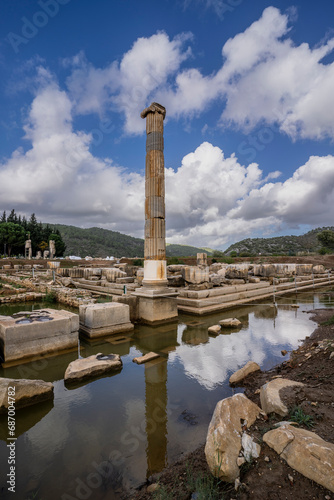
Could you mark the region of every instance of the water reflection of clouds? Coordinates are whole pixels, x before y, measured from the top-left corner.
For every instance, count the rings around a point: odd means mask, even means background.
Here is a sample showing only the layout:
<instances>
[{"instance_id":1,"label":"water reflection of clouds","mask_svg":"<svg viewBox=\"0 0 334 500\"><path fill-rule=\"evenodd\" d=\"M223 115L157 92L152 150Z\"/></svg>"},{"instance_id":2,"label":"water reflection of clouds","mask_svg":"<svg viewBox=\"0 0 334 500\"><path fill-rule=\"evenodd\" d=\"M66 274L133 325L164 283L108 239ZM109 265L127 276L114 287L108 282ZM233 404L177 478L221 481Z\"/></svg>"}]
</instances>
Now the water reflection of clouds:
<instances>
[{"instance_id":1,"label":"water reflection of clouds","mask_svg":"<svg viewBox=\"0 0 334 500\"><path fill-rule=\"evenodd\" d=\"M314 323L309 320L308 315L298 311L298 322L295 311L278 309L276 318L255 317L253 312L249 314L249 324L246 328L228 335L221 334L215 338L210 338L209 343L196 346L190 346L185 343L179 346L175 352L169 355L170 362L181 362L187 375L195 379L208 390L213 390L218 384L222 384L228 377L230 373L234 372L251 359L261 366L269 353L278 356L282 348L292 349L297 347L299 340L310 334L314 329ZM178 336L185 330L186 324L184 328L180 328Z\"/></svg>"},{"instance_id":2,"label":"water reflection of clouds","mask_svg":"<svg viewBox=\"0 0 334 500\"><path fill-rule=\"evenodd\" d=\"M55 454L61 452L70 438L74 431L71 418L71 412L89 402L91 398L89 387L83 387L69 391L63 388L63 382L59 382L55 384L55 405L52 411L48 414L39 422L25 433L25 440L31 451L32 456L34 456L34 462L29 464L29 470L34 474L39 475L45 468L48 464L53 462ZM77 429L78 423L76 423L76 429L80 434L82 431Z\"/></svg>"}]
</instances>

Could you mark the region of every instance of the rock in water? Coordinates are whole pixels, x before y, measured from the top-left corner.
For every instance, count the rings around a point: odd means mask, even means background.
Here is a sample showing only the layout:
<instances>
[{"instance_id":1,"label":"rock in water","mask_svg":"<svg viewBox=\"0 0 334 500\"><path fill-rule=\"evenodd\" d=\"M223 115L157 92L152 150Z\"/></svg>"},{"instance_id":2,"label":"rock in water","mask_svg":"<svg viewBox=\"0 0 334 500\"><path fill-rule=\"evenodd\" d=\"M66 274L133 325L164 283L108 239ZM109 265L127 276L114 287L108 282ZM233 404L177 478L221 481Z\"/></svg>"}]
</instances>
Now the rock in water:
<instances>
[{"instance_id":1,"label":"rock in water","mask_svg":"<svg viewBox=\"0 0 334 500\"><path fill-rule=\"evenodd\" d=\"M53 399L54 393L53 394L54 387L52 383L41 380L12 379L6 378L0 378L0 413L6 413L9 405L12 403L12 397L15 401L14 406L15 406L15 410L24 407L50 399Z\"/></svg>"},{"instance_id":2,"label":"rock in water","mask_svg":"<svg viewBox=\"0 0 334 500\"><path fill-rule=\"evenodd\" d=\"M99 353L99 354L90 356L86 358L76 360L70 363L67 368L64 377L64 381L80 381L87 378L99 376L109 372L120 370L122 367L122 361L119 355L111 354L106 355Z\"/></svg>"},{"instance_id":3,"label":"rock in water","mask_svg":"<svg viewBox=\"0 0 334 500\"><path fill-rule=\"evenodd\" d=\"M253 361L249 361L249 362L237 371L230 376L229 383L231 384L235 384L239 382L245 378L250 374L256 371L260 370L260 366L256 363Z\"/></svg>"}]
</instances>

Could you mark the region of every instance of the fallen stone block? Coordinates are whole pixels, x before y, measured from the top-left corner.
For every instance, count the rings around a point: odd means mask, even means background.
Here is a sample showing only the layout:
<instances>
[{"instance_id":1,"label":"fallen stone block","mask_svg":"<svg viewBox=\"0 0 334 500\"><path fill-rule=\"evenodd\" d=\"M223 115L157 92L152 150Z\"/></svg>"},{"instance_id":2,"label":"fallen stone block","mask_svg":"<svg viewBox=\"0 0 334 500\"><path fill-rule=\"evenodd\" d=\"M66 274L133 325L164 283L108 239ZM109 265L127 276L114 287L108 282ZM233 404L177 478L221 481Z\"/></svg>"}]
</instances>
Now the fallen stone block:
<instances>
[{"instance_id":1,"label":"fallen stone block","mask_svg":"<svg viewBox=\"0 0 334 500\"><path fill-rule=\"evenodd\" d=\"M183 278L187 283L200 285L199 284L210 282L209 281L209 269L208 267L204 268L201 268L193 266L184 266L181 271L182 273Z\"/></svg>"},{"instance_id":2,"label":"fallen stone block","mask_svg":"<svg viewBox=\"0 0 334 500\"><path fill-rule=\"evenodd\" d=\"M275 413L281 416L284 416L288 414L288 409L283 402L280 397L280 390L288 387L297 386L301 386L305 385L300 382L293 381L281 378L277 378L267 383L261 387L260 392L260 396L261 406L263 410L266 414Z\"/></svg>"},{"instance_id":3,"label":"fallen stone block","mask_svg":"<svg viewBox=\"0 0 334 500\"><path fill-rule=\"evenodd\" d=\"M218 402L214 411L209 427L206 440L205 451L206 459L211 472L216 477L228 482L234 482L239 476L239 468L237 462L242 446L242 440L243 426L250 427L255 421L261 411L259 407L242 394L237 394Z\"/></svg>"},{"instance_id":4,"label":"fallen stone block","mask_svg":"<svg viewBox=\"0 0 334 500\"><path fill-rule=\"evenodd\" d=\"M225 328L234 327L238 327L242 325L242 323L236 318L228 318L220 321L219 322L220 325Z\"/></svg>"},{"instance_id":5,"label":"fallen stone block","mask_svg":"<svg viewBox=\"0 0 334 500\"><path fill-rule=\"evenodd\" d=\"M41 402L46 400L53 399L54 395L54 387L52 383L41 380L11 379L7 378L0 378L0 413L7 413L8 407L11 403L11 397L15 400L14 407L15 405L15 410Z\"/></svg>"},{"instance_id":6,"label":"fallen stone block","mask_svg":"<svg viewBox=\"0 0 334 500\"><path fill-rule=\"evenodd\" d=\"M150 352L140 357L137 357L133 359L133 363L134 362L140 365L152 360L156 359L156 358L160 357L160 355L154 352Z\"/></svg>"},{"instance_id":7,"label":"fallen stone block","mask_svg":"<svg viewBox=\"0 0 334 500\"><path fill-rule=\"evenodd\" d=\"M260 367L256 362L250 361L249 362L230 376L229 383L231 384L235 384L241 381L245 378L250 374L259 370L260 370Z\"/></svg>"},{"instance_id":8,"label":"fallen stone block","mask_svg":"<svg viewBox=\"0 0 334 500\"><path fill-rule=\"evenodd\" d=\"M332 492L334 492L334 477L333 473L334 467L334 444L325 441L313 432L291 426L287 424L266 433L263 437L264 442L278 453L288 464L291 467L306 477L318 483Z\"/></svg>"},{"instance_id":9,"label":"fallen stone block","mask_svg":"<svg viewBox=\"0 0 334 500\"><path fill-rule=\"evenodd\" d=\"M219 325L213 325L208 328L208 332L209 334L218 335L221 331L221 326Z\"/></svg>"},{"instance_id":10,"label":"fallen stone block","mask_svg":"<svg viewBox=\"0 0 334 500\"><path fill-rule=\"evenodd\" d=\"M85 379L102 375L110 372L122 370L122 361L119 355L111 354L105 355L99 352L99 354L90 356L86 358L76 360L70 363L67 368L64 377L64 381L68 382L73 381L80 381Z\"/></svg>"}]
</instances>

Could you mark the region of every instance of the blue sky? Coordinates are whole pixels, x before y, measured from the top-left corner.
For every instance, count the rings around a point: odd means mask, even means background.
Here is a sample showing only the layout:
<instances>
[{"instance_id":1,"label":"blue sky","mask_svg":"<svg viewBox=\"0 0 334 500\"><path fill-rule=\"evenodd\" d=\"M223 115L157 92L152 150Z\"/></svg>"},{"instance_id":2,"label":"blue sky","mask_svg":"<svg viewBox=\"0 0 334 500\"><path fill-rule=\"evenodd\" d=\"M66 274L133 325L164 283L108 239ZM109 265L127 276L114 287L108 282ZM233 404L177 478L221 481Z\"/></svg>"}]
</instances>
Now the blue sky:
<instances>
[{"instance_id":1,"label":"blue sky","mask_svg":"<svg viewBox=\"0 0 334 500\"><path fill-rule=\"evenodd\" d=\"M0 69L1 73L0 114L1 139L0 160L0 209L28 215L35 212L39 220L76 225L82 227L100 226L143 238L144 199L145 125L139 113L154 100L167 108L165 124L166 212L167 241L222 249L242 238L302 233L313 227L333 225L334 189L333 139L334 135L334 3L330 0L304 1L190 0L133 1L43 0L3 0L1 4Z\"/></svg>"}]
</instances>

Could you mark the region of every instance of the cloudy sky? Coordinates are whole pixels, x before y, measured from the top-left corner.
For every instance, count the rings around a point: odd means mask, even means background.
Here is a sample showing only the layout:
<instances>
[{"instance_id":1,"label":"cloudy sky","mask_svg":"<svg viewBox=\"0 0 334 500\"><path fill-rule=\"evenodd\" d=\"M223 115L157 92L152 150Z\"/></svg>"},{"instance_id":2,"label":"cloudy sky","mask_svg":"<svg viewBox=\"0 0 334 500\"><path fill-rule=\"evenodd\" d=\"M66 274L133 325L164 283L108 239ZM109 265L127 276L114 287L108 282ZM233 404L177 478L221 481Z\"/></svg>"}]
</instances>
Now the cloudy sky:
<instances>
[{"instance_id":1,"label":"cloudy sky","mask_svg":"<svg viewBox=\"0 0 334 500\"><path fill-rule=\"evenodd\" d=\"M144 212L145 124L139 113L154 100L167 108L165 127L166 207L167 241L223 249L242 238L290 234L301 234L314 227L333 225L334 198L334 5L332 1L237 0L121 0L117 2L78 0L2 0L0 22L0 120L1 134L0 163L0 209L30 215L33 211L39 220L87 227L99 226L143 238Z\"/></svg>"}]
</instances>

